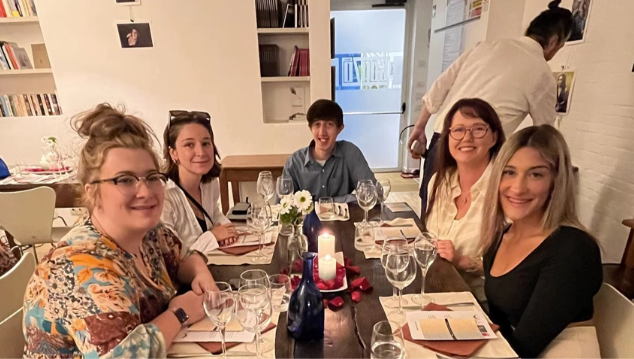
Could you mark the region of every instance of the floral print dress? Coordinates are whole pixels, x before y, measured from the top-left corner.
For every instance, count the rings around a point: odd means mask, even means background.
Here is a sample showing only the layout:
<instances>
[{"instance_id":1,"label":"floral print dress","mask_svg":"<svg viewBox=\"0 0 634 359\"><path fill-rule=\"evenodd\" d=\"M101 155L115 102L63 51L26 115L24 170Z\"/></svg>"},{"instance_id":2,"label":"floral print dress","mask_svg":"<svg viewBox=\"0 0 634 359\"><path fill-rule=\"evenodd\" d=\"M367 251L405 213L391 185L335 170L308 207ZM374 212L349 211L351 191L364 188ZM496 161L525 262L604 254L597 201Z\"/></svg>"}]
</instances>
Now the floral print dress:
<instances>
[{"instance_id":1,"label":"floral print dress","mask_svg":"<svg viewBox=\"0 0 634 359\"><path fill-rule=\"evenodd\" d=\"M42 259L30 281L25 294L23 329L26 341L24 358L75 358L164 357L167 350L162 333L151 321L166 310L169 302L176 292L176 279L180 260L181 242L171 231L160 224L144 237L141 250L147 274L142 274L135 266L133 256L117 246L115 242L103 235L89 222L74 228Z\"/></svg>"}]
</instances>

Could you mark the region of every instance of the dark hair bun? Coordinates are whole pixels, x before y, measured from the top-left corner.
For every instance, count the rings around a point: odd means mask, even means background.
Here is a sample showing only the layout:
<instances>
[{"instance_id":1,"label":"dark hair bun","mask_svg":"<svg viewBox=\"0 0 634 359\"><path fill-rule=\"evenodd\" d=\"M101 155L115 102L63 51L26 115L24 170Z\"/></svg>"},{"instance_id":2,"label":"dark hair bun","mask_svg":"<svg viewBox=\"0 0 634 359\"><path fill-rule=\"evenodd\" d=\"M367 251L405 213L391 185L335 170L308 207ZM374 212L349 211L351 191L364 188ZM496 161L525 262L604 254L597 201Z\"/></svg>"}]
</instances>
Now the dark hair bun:
<instances>
[{"instance_id":1,"label":"dark hair bun","mask_svg":"<svg viewBox=\"0 0 634 359\"><path fill-rule=\"evenodd\" d=\"M561 0L552 0L548 5L549 10L554 10L558 9L561 2Z\"/></svg>"}]
</instances>

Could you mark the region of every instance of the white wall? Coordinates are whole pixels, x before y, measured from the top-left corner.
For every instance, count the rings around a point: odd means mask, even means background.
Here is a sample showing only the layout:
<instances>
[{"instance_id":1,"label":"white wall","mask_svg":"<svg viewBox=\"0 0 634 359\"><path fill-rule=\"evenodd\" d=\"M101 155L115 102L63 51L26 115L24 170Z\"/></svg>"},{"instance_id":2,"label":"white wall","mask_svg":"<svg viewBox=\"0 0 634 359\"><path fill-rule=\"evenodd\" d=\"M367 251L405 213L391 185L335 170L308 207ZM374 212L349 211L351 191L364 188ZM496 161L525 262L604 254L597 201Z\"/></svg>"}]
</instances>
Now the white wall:
<instances>
[{"instance_id":1,"label":"white wall","mask_svg":"<svg viewBox=\"0 0 634 359\"><path fill-rule=\"evenodd\" d=\"M55 135L64 138L71 136L66 118L78 112L89 109L99 102L125 103L130 111L146 119L161 138L169 109L193 109L207 111L211 114L217 142L221 154L289 153L307 144L311 138L306 123L286 124L264 124L262 117L261 85L259 73L255 7L253 0L210 1L206 0L143 0L141 6L131 7L135 20L150 20L155 47L146 49L120 49L115 22L129 20L128 6L118 5L113 1L57 0L37 2L41 26L54 73L58 93L65 115L62 119L3 119L0 123L0 155L10 163L18 161L34 162L40 157L40 136ZM311 93L315 97L330 97L328 2L311 0L311 70L312 74Z\"/></svg>"},{"instance_id":2,"label":"white wall","mask_svg":"<svg viewBox=\"0 0 634 359\"><path fill-rule=\"evenodd\" d=\"M579 210L582 221L598 238L603 250L603 261L611 263L620 262L629 230L621 224L621 220L634 217L634 76L632 69L634 58L634 27L631 22L634 17L634 0L593 0L584 43L564 47L550 63L552 70L560 71L562 65L576 71L575 80L569 114L561 119L560 128L570 148L573 162L580 170ZM548 0L526 0L524 27L540 12L547 8ZM561 6L572 4L570 0Z\"/></svg>"}]
</instances>

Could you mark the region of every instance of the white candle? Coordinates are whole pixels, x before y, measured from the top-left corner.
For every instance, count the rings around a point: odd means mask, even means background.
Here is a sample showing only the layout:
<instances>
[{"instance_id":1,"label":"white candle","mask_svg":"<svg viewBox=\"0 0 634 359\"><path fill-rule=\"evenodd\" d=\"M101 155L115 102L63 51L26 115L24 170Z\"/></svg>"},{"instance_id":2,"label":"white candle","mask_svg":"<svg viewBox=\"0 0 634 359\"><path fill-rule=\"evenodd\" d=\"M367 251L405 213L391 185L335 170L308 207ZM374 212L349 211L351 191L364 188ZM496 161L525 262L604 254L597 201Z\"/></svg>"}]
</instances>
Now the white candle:
<instances>
[{"instance_id":1,"label":"white candle","mask_svg":"<svg viewBox=\"0 0 634 359\"><path fill-rule=\"evenodd\" d=\"M335 253L335 237L328 233L324 233L318 236L318 255L320 260L327 255L334 257Z\"/></svg>"},{"instance_id":2,"label":"white candle","mask_svg":"<svg viewBox=\"0 0 634 359\"><path fill-rule=\"evenodd\" d=\"M336 275L336 262L335 258L331 257L331 256L327 254L323 257L319 257L319 275L321 279L325 281L334 279Z\"/></svg>"}]
</instances>

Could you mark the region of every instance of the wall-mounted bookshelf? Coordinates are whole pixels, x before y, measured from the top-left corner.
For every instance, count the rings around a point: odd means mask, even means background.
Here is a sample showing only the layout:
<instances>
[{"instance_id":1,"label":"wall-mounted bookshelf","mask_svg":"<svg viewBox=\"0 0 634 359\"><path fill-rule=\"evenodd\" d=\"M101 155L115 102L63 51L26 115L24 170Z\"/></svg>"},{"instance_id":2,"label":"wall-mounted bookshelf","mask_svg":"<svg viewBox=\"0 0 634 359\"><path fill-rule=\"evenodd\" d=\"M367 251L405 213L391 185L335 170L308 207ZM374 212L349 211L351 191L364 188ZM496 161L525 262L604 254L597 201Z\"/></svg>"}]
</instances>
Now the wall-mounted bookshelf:
<instances>
[{"instance_id":1,"label":"wall-mounted bookshelf","mask_svg":"<svg viewBox=\"0 0 634 359\"><path fill-rule=\"evenodd\" d=\"M7 117L23 119L28 118L34 119L59 117L59 112L53 108L62 109L56 96L56 87L53 72L50 66L36 8L33 0L22 0L18 2L10 3L0 0L3 5L10 4L9 12L3 6L0 10L0 55L0 97L4 98L5 105L13 106L10 114L4 107L0 113L0 121ZM44 111L36 111L24 95L30 96L40 94ZM6 98L10 99L10 104L6 104ZM40 100L35 97L38 107Z\"/></svg>"},{"instance_id":2,"label":"wall-mounted bookshelf","mask_svg":"<svg viewBox=\"0 0 634 359\"><path fill-rule=\"evenodd\" d=\"M258 28L257 30L258 34L263 35L277 35L281 34L288 35L304 35L309 33L309 28Z\"/></svg>"},{"instance_id":3,"label":"wall-mounted bookshelf","mask_svg":"<svg viewBox=\"0 0 634 359\"><path fill-rule=\"evenodd\" d=\"M279 76L275 77L261 77L261 81L264 83L279 83L300 82L310 82L310 76Z\"/></svg>"}]
</instances>

